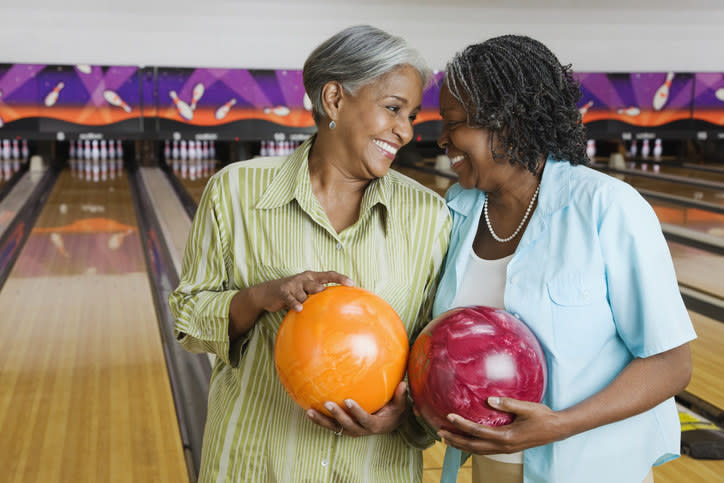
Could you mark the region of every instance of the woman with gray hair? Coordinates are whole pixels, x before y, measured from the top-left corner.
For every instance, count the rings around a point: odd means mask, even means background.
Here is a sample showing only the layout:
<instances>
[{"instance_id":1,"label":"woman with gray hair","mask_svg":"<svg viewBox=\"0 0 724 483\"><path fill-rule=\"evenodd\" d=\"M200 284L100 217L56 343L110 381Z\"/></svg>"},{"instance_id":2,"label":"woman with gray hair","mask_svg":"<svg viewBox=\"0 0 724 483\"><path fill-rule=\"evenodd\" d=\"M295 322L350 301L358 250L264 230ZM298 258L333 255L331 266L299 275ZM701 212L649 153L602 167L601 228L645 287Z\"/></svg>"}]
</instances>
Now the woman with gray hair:
<instances>
[{"instance_id":1,"label":"woman with gray hair","mask_svg":"<svg viewBox=\"0 0 724 483\"><path fill-rule=\"evenodd\" d=\"M332 417L298 407L286 393L275 372L273 353L277 331L287 310L300 311L307 296L324 290L327 284L355 285L370 290L390 303L400 317L411 339L428 322L434 292L452 223L443 200L433 192L389 168L398 150L413 138L413 124L429 72L421 57L400 38L367 25L342 30L315 49L304 65L304 86L312 102L318 132L289 156L234 163L216 174L208 183L195 218L185 254L180 284L168 301L177 320L175 328L178 340L190 352L210 352L217 356L211 382L199 481L421 481L423 448L433 442L410 411L405 382L399 384L390 403L370 415L351 399L344 400L345 409L332 402L325 404Z\"/></svg>"}]
</instances>

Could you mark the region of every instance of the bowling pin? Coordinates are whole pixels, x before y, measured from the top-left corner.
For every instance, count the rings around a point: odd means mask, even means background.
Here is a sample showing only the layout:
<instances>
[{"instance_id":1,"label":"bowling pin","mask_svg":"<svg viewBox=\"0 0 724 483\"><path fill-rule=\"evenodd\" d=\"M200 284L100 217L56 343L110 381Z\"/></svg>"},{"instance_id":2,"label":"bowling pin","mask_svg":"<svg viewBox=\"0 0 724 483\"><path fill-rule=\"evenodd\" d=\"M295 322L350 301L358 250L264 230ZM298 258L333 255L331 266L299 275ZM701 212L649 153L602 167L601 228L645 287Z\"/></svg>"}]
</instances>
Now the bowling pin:
<instances>
[{"instance_id":1,"label":"bowling pin","mask_svg":"<svg viewBox=\"0 0 724 483\"><path fill-rule=\"evenodd\" d=\"M197 103L203 95L205 91L204 85L201 83L199 83L194 86L192 93L192 97L190 107L193 110L195 110Z\"/></svg>"},{"instance_id":2,"label":"bowling pin","mask_svg":"<svg viewBox=\"0 0 724 483\"><path fill-rule=\"evenodd\" d=\"M84 158L89 161L92 157L92 153L90 141L86 139L84 143Z\"/></svg>"},{"instance_id":3,"label":"bowling pin","mask_svg":"<svg viewBox=\"0 0 724 483\"><path fill-rule=\"evenodd\" d=\"M629 151L631 158L635 158L637 154L638 150L637 146L637 142L636 140L632 140Z\"/></svg>"},{"instance_id":4,"label":"bowling pin","mask_svg":"<svg viewBox=\"0 0 724 483\"><path fill-rule=\"evenodd\" d=\"M216 120L221 120L227 116L232 106L236 104L236 99L232 98L223 105L216 110L215 114Z\"/></svg>"},{"instance_id":5,"label":"bowling pin","mask_svg":"<svg viewBox=\"0 0 724 483\"><path fill-rule=\"evenodd\" d=\"M170 159L171 151L169 140L165 140L164 144L164 148L163 152L164 156L164 159L167 163Z\"/></svg>"},{"instance_id":6,"label":"bowling pin","mask_svg":"<svg viewBox=\"0 0 724 483\"><path fill-rule=\"evenodd\" d=\"M56 104L59 96L60 91L64 88L64 82L60 82L45 96L44 102L47 107L51 107Z\"/></svg>"},{"instance_id":7,"label":"bowling pin","mask_svg":"<svg viewBox=\"0 0 724 483\"><path fill-rule=\"evenodd\" d=\"M186 161L188 158L188 153L186 140L181 140L180 143L180 148L179 153L180 151L180 157L182 161Z\"/></svg>"},{"instance_id":8,"label":"bowling pin","mask_svg":"<svg viewBox=\"0 0 724 483\"><path fill-rule=\"evenodd\" d=\"M630 107L619 109L618 108L617 113L629 116L638 116L641 112L639 108L634 106L628 106Z\"/></svg>"},{"instance_id":9,"label":"bowling pin","mask_svg":"<svg viewBox=\"0 0 724 483\"><path fill-rule=\"evenodd\" d=\"M209 149L208 147L209 157L210 159L215 160L216 154L214 141L209 141Z\"/></svg>"},{"instance_id":10,"label":"bowling pin","mask_svg":"<svg viewBox=\"0 0 724 483\"><path fill-rule=\"evenodd\" d=\"M657 138L656 140L655 138L655 142L653 150L653 155L655 159L660 159L662 154L662 140Z\"/></svg>"},{"instance_id":11,"label":"bowling pin","mask_svg":"<svg viewBox=\"0 0 724 483\"><path fill-rule=\"evenodd\" d=\"M28 143L27 139L23 139L21 145L21 150L22 160L27 161L29 157L29 150Z\"/></svg>"},{"instance_id":12,"label":"bowling pin","mask_svg":"<svg viewBox=\"0 0 724 483\"><path fill-rule=\"evenodd\" d=\"M0 128L3 127L4 123L3 119L2 118L1 116L0 119ZM0 89L0 97L2 97L2 92Z\"/></svg>"},{"instance_id":13,"label":"bowling pin","mask_svg":"<svg viewBox=\"0 0 724 483\"><path fill-rule=\"evenodd\" d=\"M189 142L188 140L188 156L190 160L195 160L197 155L195 142L194 140L190 140Z\"/></svg>"},{"instance_id":14,"label":"bowling pin","mask_svg":"<svg viewBox=\"0 0 724 483\"><path fill-rule=\"evenodd\" d=\"M113 140L109 140L108 143L108 158L111 160L115 160L116 154L116 152L114 144L115 144ZM115 163L111 163L112 166Z\"/></svg>"},{"instance_id":15,"label":"bowling pin","mask_svg":"<svg viewBox=\"0 0 724 483\"><path fill-rule=\"evenodd\" d=\"M290 114L290 110L288 107L279 105L281 106L277 106L270 108L265 108L264 111L265 114L273 114L279 116L286 116Z\"/></svg>"},{"instance_id":16,"label":"bowling pin","mask_svg":"<svg viewBox=\"0 0 724 483\"><path fill-rule=\"evenodd\" d=\"M715 91L715 97L719 100L723 102L724 102L724 87L720 88Z\"/></svg>"},{"instance_id":17,"label":"bowling pin","mask_svg":"<svg viewBox=\"0 0 724 483\"><path fill-rule=\"evenodd\" d=\"M105 139L104 139L100 141L100 146L99 151L101 161L102 160L106 160L108 156L107 144Z\"/></svg>"},{"instance_id":18,"label":"bowling pin","mask_svg":"<svg viewBox=\"0 0 724 483\"><path fill-rule=\"evenodd\" d=\"M114 106L123 108L127 112L131 112L132 108L115 92L111 90L105 90L103 94L106 101L110 104Z\"/></svg>"},{"instance_id":19,"label":"bowling pin","mask_svg":"<svg viewBox=\"0 0 724 483\"><path fill-rule=\"evenodd\" d=\"M669 98L670 88L674 75L672 71L667 74L665 82L658 88L654 96L653 101L653 108L656 112L660 110L665 106Z\"/></svg>"},{"instance_id":20,"label":"bowling pin","mask_svg":"<svg viewBox=\"0 0 724 483\"><path fill-rule=\"evenodd\" d=\"M18 141L19 140L16 139L12 140L12 147L11 151L12 159L17 160L20 158L20 151Z\"/></svg>"},{"instance_id":21,"label":"bowling pin","mask_svg":"<svg viewBox=\"0 0 724 483\"><path fill-rule=\"evenodd\" d=\"M650 146L649 141L648 139L644 139L641 151L641 155L643 159L647 159L650 153Z\"/></svg>"},{"instance_id":22,"label":"bowling pin","mask_svg":"<svg viewBox=\"0 0 724 483\"><path fill-rule=\"evenodd\" d=\"M100 152L98 144L98 140L93 139L95 140L92 140L91 149L91 159L95 161L99 160L100 156Z\"/></svg>"},{"instance_id":23,"label":"bowling pin","mask_svg":"<svg viewBox=\"0 0 724 483\"><path fill-rule=\"evenodd\" d=\"M180 116L187 120L193 120L193 111L189 105L180 99L175 91L170 91L169 95L173 101Z\"/></svg>"},{"instance_id":24,"label":"bowling pin","mask_svg":"<svg viewBox=\"0 0 724 483\"><path fill-rule=\"evenodd\" d=\"M593 106L593 101L591 100L589 100L585 105L578 109L581 115L581 117L584 117L592 106Z\"/></svg>"},{"instance_id":25,"label":"bowling pin","mask_svg":"<svg viewBox=\"0 0 724 483\"><path fill-rule=\"evenodd\" d=\"M177 160L179 159L179 153L178 140L174 140L173 142L172 153L172 159Z\"/></svg>"},{"instance_id":26,"label":"bowling pin","mask_svg":"<svg viewBox=\"0 0 724 483\"><path fill-rule=\"evenodd\" d=\"M124 153L122 142L121 140L116 140L116 149L117 157L116 166L119 176L122 174Z\"/></svg>"}]
</instances>

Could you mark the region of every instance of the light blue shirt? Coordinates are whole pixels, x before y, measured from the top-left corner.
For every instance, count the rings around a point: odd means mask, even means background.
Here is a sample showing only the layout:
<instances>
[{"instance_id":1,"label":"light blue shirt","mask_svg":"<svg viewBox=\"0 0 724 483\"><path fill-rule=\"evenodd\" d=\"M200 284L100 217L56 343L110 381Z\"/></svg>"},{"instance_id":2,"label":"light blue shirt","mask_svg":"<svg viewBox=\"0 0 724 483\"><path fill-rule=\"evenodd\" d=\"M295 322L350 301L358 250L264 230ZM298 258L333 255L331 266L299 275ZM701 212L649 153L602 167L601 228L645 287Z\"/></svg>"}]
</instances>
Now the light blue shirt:
<instances>
[{"instance_id":1,"label":"light blue shirt","mask_svg":"<svg viewBox=\"0 0 724 483\"><path fill-rule=\"evenodd\" d=\"M657 218L649 204L628 184L584 166L575 166L549 158L543 171L538 204L507 269L504 297L506 310L519 316L535 333L545 351L548 367L548 384L543 402L554 410L563 410L604 389L634 358L643 358L672 349L694 339L696 335L680 294L671 257ZM525 482L641 482L653 466L677 457L680 450L680 425L675 404L672 398L637 416L579 434L562 441L524 451ZM435 316L450 308L465 272L486 194L478 190L466 190L456 183L445 195L454 220L449 250L433 309Z\"/></svg>"}]
</instances>

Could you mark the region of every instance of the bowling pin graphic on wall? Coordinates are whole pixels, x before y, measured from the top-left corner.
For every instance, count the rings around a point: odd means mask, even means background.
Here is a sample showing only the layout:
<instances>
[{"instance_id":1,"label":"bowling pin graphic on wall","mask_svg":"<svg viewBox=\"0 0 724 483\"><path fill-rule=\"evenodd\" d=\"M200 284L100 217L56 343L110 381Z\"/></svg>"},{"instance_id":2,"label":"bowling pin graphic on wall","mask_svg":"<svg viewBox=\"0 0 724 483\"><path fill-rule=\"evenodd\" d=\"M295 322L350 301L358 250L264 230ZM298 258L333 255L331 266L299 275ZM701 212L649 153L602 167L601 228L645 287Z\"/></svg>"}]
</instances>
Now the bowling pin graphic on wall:
<instances>
[{"instance_id":1,"label":"bowling pin graphic on wall","mask_svg":"<svg viewBox=\"0 0 724 483\"><path fill-rule=\"evenodd\" d=\"M4 124L4 122L1 116L0 117L0 129ZM0 89L0 99L2 96L2 92Z\"/></svg>"},{"instance_id":2,"label":"bowling pin graphic on wall","mask_svg":"<svg viewBox=\"0 0 724 483\"><path fill-rule=\"evenodd\" d=\"M594 104L592 100L589 100L585 105L578 109L580 113L582 118L586 115L589 110L593 105Z\"/></svg>"},{"instance_id":3,"label":"bowling pin graphic on wall","mask_svg":"<svg viewBox=\"0 0 724 483\"><path fill-rule=\"evenodd\" d=\"M131 112L132 108L115 92L111 90L105 90L103 94L106 101L110 104L114 106L123 108L127 112Z\"/></svg>"},{"instance_id":4,"label":"bowling pin graphic on wall","mask_svg":"<svg viewBox=\"0 0 724 483\"><path fill-rule=\"evenodd\" d=\"M629 107L618 109L616 113L621 114L628 116L635 117L633 116L638 116L641 112L639 108L634 106L629 106Z\"/></svg>"},{"instance_id":5,"label":"bowling pin graphic on wall","mask_svg":"<svg viewBox=\"0 0 724 483\"><path fill-rule=\"evenodd\" d=\"M221 120L227 116L232 106L234 106L237 102L235 98L232 98L216 110L215 114L216 120Z\"/></svg>"},{"instance_id":6,"label":"bowling pin graphic on wall","mask_svg":"<svg viewBox=\"0 0 724 483\"><path fill-rule=\"evenodd\" d=\"M715 97L719 100L723 102L724 102L724 87L720 88L715 91Z\"/></svg>"},{"instance_id":7,"label":"bowling pin graphic on wall","mask_svg":"<svg viewBox=\"0 0 724 483\"><path fill-rule=\"evenodd\" d=\"M671 84L674 77L674 72L669 72L666 77L665 81L657 90L654 96L653 101L653 108L655 111L659 111L665 106L668 101L669 97Z\"/></svg>"},{"instance_id":8,"label":"bowling pin graphic on wall","mask_svg":"<svg viewBox=\"0 0 724 483\"><path fill-rule=\"evenodd\" d=\"M205 91L205 86L201 83L199 83L194 86L192 93L192 97L190 106L191 110L195 110L197 103L201 98Z\"/></svg>"},{"instance_id":9,"label":"bowling pin graphic on wall","mask_svg":"<svg viewBox=\"0 0 724 483\"><path fill-rule=\"evenodd\" d=\"M193 119L194 112L190 106L179 98L176 92L172 90L169 93L169 95L173 101L176 107L177 111L181 117L189 121Z\"/></svg>"},{"instance_id":10,"label":"bowling pin graphic on wall","mask_svg":"<svg viewBox=\"0 0 724 483\"><path fill-rule=\"evenodd\" d=\"M60 91L64 88L64 82L60 82L45 96L44 103L47 107L51 107L55 105L58 99Z\"/></svg>"}]
</instances>

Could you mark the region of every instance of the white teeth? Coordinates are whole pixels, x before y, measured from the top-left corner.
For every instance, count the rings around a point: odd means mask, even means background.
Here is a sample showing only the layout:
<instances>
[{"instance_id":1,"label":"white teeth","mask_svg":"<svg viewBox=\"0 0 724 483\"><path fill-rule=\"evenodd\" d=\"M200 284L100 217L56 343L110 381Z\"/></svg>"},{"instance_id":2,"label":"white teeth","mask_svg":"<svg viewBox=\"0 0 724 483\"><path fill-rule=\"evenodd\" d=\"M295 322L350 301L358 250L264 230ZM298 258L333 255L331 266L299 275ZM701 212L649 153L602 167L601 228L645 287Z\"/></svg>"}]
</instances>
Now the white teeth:
<instances>
[{"instance_id":1,"label":"white teeth","mask_svg":"<svg viewBox=\"0 0 724 483\"><path fill-rule=\"evenodd\" d=\"M459 155L452 158L450 158L451 165L461 161L464 159L464 155Z\"/></svg>"},{"instance_id":2,"label":"white teeth","mask_svg":"<svg viewBox=\"0 0 724 483\"><path fill-rule=\"evenodd\" d=\"M397 149L391 145L383 141L376 139L372 141L378 146L387 152L393 155L396 155L397 151Z\"/></svg>"}]
</instances>

